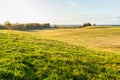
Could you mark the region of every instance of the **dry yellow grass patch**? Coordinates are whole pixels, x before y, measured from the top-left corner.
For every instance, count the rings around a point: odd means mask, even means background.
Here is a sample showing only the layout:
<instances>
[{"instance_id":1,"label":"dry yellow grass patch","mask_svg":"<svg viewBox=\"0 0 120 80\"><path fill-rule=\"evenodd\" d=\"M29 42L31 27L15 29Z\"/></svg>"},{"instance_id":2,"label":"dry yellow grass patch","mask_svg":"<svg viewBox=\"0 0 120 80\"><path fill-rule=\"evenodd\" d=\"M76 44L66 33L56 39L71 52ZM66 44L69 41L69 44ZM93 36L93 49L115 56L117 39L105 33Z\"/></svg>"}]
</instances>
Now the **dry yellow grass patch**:
<instances>
[{"instance_id":1,"label":"dry yellow grass patch","mask_svg":"<svg viewBox=\"0 0 120 80\"><path fill-rule=\"evenodd\" d=\"M116 52L120 52L120 27L111 27L107 28L88 28L72 29L61 29L49 30L35 31L31 33L34 33L39 36L45 38L47 38L56 40L70 43L78 46L82 46L92 49L100 50L100 51L102 50Z\"/></svg>"}]
</instances>

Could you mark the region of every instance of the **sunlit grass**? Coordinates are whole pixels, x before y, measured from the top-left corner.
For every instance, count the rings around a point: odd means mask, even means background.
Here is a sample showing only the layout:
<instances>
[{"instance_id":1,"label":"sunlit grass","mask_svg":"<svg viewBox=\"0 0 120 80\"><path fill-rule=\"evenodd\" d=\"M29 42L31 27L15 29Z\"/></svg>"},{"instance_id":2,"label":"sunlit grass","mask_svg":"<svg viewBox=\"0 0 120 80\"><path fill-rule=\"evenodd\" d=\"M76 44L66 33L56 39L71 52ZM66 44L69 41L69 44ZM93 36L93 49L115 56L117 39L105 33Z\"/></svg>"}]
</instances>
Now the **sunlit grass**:
<instances>
[{"instance_id":1,"label":"sunlit grass","mask_svg":"<svg viewBox=\"0 0 120 80\"><path fill-rule=\"evenodd\" d=\"M47 30L30 32L26 32L7 30L1 30L0 33L0 79L3 80L42 80L46 79L51 80L102 80L115 80L120 79L120 55L119 53L105 52L101 51L97 51L92 48L91 50L84 47L86 46L87 47L87 41L92 41L92 39L96 40L103 35L104 35L105 39L110 37L106 37L108 36L112 36L113 34L118 36L119 29L113 30L111 31L105 35L101 32L106 32L106 29L101 31L102 30L95 30L91 31L91 29L65 29L67 30L61 29L63 30ZM83 42L79 43L81 39ZM95 48L97 46L91 45ZM87 39L84 43L84 40ZM91 43L89 42L88 42L89 45ZM101 33L103 34L98 34Z\"/></svg>"},{"instance_id":2,"label":"sunlit grass","mask_svg":"<svg viewBox=\"0 0 120 80\"><path fill-rule=\"evenodd\" d=\"M92 49L100 50L101 52L101 50L105 51L120 52L120 27L103 27L105 28L97 27L86 27L88 28L78 29L64 29L50 30L36 31L36 32L39 36L43 36L41 37L57 40L67 42L75 45L82 46Z\"/></svg>"}]
</instances>

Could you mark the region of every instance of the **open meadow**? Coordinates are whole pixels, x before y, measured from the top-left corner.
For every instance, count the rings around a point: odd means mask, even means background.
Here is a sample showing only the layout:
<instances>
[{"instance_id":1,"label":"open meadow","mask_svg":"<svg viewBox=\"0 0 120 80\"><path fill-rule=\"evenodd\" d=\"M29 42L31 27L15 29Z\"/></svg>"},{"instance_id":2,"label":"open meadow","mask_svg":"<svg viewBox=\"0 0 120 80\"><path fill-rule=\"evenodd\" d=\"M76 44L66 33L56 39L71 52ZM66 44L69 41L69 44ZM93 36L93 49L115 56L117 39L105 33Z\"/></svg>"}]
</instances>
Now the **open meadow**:
<instances>
[{"instance_id":1,"label":"open meadow","mask_svg":"<svg viewBox=\"0 0 120 80\"><path fill-rule=\"evenodd\" d=\"M0 30L0 79L3 80L119 80L120 78L120 27L107 27L103 28L97 27L99 28L93 27L87 27L87 28L65 29L58 29L42 30L24 31L4 30Z\"/></svg>"},{"instance_id":2,"label":"open meadow","mask_svg":"<svg viewBox=\"0 0 120 80\"><path fill-rule=\"evenodd\" d=\"M99 26L101 27L96 27L92 26L94 27L81 28L73 29L62 29L48 30L38 31L40 30L33 31L33 33L37 33L40 36L44 38L56 40L65 42L78 46L86 47L91 49L98 50L114 52L120 52L120 27L111 27L107 26L105 27Z\"/></svg>"}]
</instances>

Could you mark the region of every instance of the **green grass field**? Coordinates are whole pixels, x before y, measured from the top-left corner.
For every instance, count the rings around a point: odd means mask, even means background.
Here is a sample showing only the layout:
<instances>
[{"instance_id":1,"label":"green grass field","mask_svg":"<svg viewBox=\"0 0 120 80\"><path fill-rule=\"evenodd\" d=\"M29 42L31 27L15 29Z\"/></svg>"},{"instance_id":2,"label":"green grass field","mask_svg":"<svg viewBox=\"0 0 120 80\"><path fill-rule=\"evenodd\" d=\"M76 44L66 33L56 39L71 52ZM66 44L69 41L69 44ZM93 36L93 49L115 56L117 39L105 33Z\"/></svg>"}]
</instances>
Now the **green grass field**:
<instances>
[{"instance_id":1,"label":"green grass field","mask_svg":"<svg viewBox=\"0 0 120 80\"><path fill-rule=\"evenodd\" d=\"M116 27L114 28L91 28L71 29L62 29L44 30L24 31L0 30L0 79L3 80L119 80L120 78L120 28Z\"/></svg>"}]
</instances>

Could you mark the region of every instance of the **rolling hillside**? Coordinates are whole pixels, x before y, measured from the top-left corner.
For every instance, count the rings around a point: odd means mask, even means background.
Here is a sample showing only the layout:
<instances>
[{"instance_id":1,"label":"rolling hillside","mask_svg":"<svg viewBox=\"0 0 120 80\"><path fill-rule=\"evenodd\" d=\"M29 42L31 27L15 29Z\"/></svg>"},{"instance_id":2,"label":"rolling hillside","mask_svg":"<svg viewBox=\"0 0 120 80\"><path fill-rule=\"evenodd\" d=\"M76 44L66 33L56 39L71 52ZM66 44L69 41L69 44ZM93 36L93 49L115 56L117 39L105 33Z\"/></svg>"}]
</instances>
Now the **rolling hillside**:
<instances>
[{"instance_id":1,"label":"rolling hillside","mask_svg":"<svg viewBox=\"0 0 120 80\"><path fill-rule=\"evenodd\" d=\"M27 31L21 32L23 31L2 30L0 32L0 79L3 80L44 80L42 79L49 80L88 80L101 79L105 80L109 79L110 80L120 79L120 60L119 47L115 47L115 49L111 49L111 52L96 50L99 49L105 49L94 45L99 45L96 43L94 44L92 40L97 40L101 39L101 42L100 40L102 46L110 45L109 43L104 45L103 44L103 40L106 42L111 41L110 44L113 40L114 45L119 46L119 42L118 40L120 39L119 35L120 30L119 28L99 29L89 29L85 28L87 29L67 29L53 30L33 31Z\"/></svg>"},{"instance_id":2,"label":"rolling hillside","mask_svg":"<svg viewBox=\"0 0 120 80\"><path fill-rule=\"evenodd\" d=\"M89 27L85 28L71 29L61 29L51 30L35 31L33 32L38 34L36 35L42 36L44 38L50 39L57 40L69 43L74 45L81 46L96 50L105 51L116 52L120 52L120 27L108 27L110 26L103 27L99 26L101 27Z\"/></svg>"}]
</instances>

